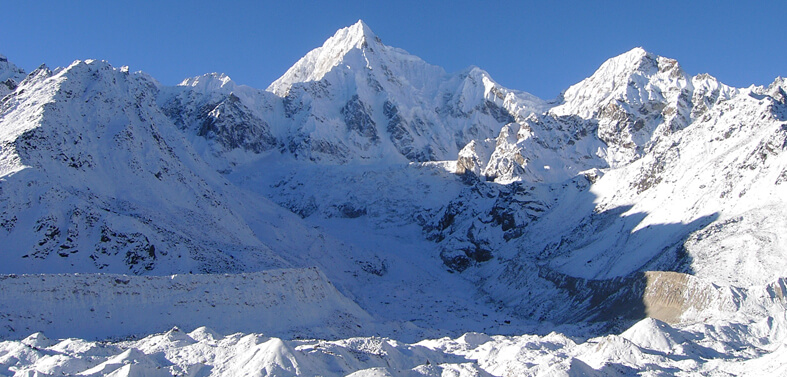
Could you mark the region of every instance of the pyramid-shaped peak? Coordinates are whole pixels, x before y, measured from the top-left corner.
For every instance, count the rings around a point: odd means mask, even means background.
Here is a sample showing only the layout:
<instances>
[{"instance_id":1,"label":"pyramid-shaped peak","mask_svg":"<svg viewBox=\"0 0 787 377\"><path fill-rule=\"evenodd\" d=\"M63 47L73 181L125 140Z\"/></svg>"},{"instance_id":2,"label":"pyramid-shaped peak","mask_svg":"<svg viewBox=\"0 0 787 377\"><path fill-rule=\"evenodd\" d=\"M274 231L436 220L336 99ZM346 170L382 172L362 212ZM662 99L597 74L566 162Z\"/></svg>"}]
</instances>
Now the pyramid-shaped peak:
<instances>
[{"instance_id":1,"label":"pyramid-shaped peak","mask_svg":"<svg viewBox=\"0 0 787 377\"><path fill-rule=\"evenodd\" d=\"M615 57L609 59L601 65L596 73L606 72L607 73L619 73L623 74L644 69L649 66L656 65L659 57L656 55L647 51L641 47L636 47Z\"/></svg>"},{"instance_id":2,"label":"pyramid-shaped peak","mask_svg":"<svg viewBox=\"0 0 787 377\"><path fill-rule=\"evenodd\" d=\"M370 28L363 20L359 19L356 23L349 27L350 29L354 30L354 33L360 32L362 34L366 37L369 38L376 38L376 36L372 30Z\"/></svg>"},{"instance_id":3,"label":"pyramid-shaped peak","mask_svg":"<svg viewBox=\"0 0 787 377\"><path fill-rule=\"evenodd\" d=\"M352 51L363 50L365 54L374 51L384 50L388 47L382 45L381 41L363 21L360 20L353 25L340 29L321 46L311 51L301 59L281 77L269 86L267 90L281 96L285 95L293 83L319 80L334 67L342 63L346 55Z\"/></svg>"},{"instance_id":4,"label":"pyramid-shaped peak","mask_svg":"<svg viewBox=\"0 0 787 377\"><path fill-rule=\"evenodd\" d=\"M663 57L647 51L641 47L636 47L622 54L607 60L589 77L570 87L562 94L563 104L550 110L553 115L578 115L585 118L593 116L601 107L614 100L632 103L639 103L649 98L638 98L651 90L656 85L671 85L678 80L690 80L676 60Z\"/></svg>"},{"instance_id":5,"label":"pyramid-shaped peak","mask_svg":"<svg viewBox=\"0 0 787 377\"><path fill-rule=\"evenodd\" d=\"M650 76L659 73L667 72L676 78L686 76L679 64L676 60L664 57L658 55L647 51L641 47L637 47L618 56L612 58L603 63L593 76L599 80L603 81L610 80L619 84L623 79L632 75L641 75Z\"/></svg>"},{"instance_id":6,"label":"pyramid-shaped peak","mask_svg":"<svg viewBox=\"0 0 787 377\"><path fill-rule=\"evenodd\" d=\"M338 30L334 35L326 41L323 47L340 45L342 46L360 48L366 44L372 42L381 42L379 38L369 27L366 23L359 19L355 24Z\"/></svg>"}]
</instances>

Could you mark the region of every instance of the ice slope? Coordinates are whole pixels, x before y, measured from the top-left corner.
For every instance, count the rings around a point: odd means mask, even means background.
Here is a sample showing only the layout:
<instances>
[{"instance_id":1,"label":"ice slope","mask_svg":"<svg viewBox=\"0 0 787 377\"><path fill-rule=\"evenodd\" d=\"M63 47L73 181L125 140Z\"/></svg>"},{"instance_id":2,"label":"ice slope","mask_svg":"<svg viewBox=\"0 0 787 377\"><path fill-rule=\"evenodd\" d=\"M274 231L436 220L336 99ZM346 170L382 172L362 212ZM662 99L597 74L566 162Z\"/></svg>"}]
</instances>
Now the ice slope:
<instances>
[{"instance_id":1,"label":"ice slope","mask_svg":"<svg viewBox=\"0 0 787 377\"><path fill-rule=\"evenodd\" d=\"M121 376L144 375L233 376L573 376L646 375L744 375L748 376L779 375L787 368L784 357L784 317L769 323L720 323L691 328L676 328L654 319L644 319L619 335L611 335L583 340L573 340L561 334L509 336L492 336L476 333L467 333L457 338L429 339L409 344L387 338L359 337L333 341L317 340L287 340L256 333L238 333L222 335L204 326L187 333L178 328L136 340L109 342L96 342L78 339L50 339L40 332L20 341L0 342L0 373L7 375L108 375ZM754 334L774 331L781 335L765 343Z\"/></svg>"}]
</instances>

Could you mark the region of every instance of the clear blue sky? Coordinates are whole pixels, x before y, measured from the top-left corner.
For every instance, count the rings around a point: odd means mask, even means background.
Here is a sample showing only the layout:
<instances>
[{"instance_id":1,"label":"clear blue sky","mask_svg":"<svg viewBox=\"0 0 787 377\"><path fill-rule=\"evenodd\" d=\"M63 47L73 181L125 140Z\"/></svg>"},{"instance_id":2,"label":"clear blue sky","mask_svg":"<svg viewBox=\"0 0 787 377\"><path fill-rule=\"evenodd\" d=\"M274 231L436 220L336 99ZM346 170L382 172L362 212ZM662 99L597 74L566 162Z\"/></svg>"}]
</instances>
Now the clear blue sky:
<instances>
[{"instance_id":1,"label":"clear blue sky","mask_svg":"<svg viewBox=\"0 0 787 377\"><path fill-rule=\"evenodd\" d=\"M785 28L787 1L434 1L368 1L111 1L97 1L0 1L3 16L0 22L0 53L28 71L44 62L51 67L64 66L76 59L104 59L115 65L145 71L166 84L175 84L184 78L210 72L225 72L237 82L263 89L308 51L319 46L338 29L363 19L386 44L402 48L452 73L473 64L487 70L496 81L507 87L527 91L548 100L593 72L603 61L639 45L652 52L678 60L689 74L708 73L733 86L768 85L777 75L787 76L787 46Z\"/></svg>"}]
</instances>

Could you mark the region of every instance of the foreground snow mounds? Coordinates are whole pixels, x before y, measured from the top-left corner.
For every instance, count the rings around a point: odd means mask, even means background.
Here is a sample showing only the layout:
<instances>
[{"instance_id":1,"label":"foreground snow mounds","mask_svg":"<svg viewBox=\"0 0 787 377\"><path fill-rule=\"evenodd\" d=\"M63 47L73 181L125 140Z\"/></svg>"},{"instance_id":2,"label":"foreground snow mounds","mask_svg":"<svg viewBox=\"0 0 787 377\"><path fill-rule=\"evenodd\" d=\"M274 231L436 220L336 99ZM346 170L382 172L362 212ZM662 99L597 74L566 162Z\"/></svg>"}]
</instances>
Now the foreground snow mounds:
<instances>
[{"instance_id":1,"label":"foreground snow mounds","mask_svg":"<svg viewBox=\"0 0 787 377\"><path fill-rule=\"evenodd\" d=\"M237 333L225 336L203 326L187 334L176 327L166 332L148 336L140 340L113 342L93 342L77 339L51 340L39 332L21 341L0 342L0 374L7 375L160 376L178 375L197 376L460 376L594 376L641 374L657 376L684 373L704 375L783 375L787 370L785 354L784 333L769 338L769 342L750 334L783 326L785 318L771 319L766 323L754 324L726 323L696 327L676 328L657 320L644 319L622 334L576 341L556 332L545 336L527 335L508 337L469 333L455 339L447 338L425 340L411 345L386 338L363 337L332 341L318 340L285 340L260 334Z\"/></svg>"},{"instance_id":2,"label":"foreground snow mounds","mask_svg":"<svg viewBox=\"0 0 787 377\"><path fill-rule=\"evenodd\" d=\"M207 324L221 332L248 331L262 331L279 336L331 338L353 336L368 330L372 320L368 314L338 291L318 269L287 269L235 275L223 274L207 275L136 276L106 274L20 275L0 275L0 336L4 338L17 338L36 331L43 331L51 336L96 339L142 335L165 330L175 325L192 328Z\"/></svg>"}]
</instances>

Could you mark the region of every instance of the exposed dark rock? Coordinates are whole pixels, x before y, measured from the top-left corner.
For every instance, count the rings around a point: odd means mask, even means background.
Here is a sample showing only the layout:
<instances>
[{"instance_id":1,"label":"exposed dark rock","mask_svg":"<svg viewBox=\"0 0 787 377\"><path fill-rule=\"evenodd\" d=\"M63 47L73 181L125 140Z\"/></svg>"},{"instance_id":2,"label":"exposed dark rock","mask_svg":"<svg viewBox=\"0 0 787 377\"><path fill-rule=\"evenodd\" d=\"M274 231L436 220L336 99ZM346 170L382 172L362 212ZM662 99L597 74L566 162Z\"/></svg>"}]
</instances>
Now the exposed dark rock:
<instances>
[{"instance_id":1,"label":"exposed dark rock","mask_svg":"<svg viewBox=\"0 0 787 377\"><path fill-rule=\"evenodd\" d=\"M354 95L341 109L341 113L348 130L357 132L360 135L368 139L373 143L377 143L379 139L375 122L372 119L370 115L371 111L360 99L358 95Z\"/></svg>"},{"instance_id":2,"label":"exposed dark rock","mask_svg":"<svg viewBox=\"0 0 787 377\"><path fill-rule=\"evenodd\" d=\"M408 129L409 124L401 117L396 106L389 101L385 101L383 111L388 120L387 129L390 139L399 152L409 160L415 162L428 161L433 158L431 151L418 150L414 144L415 139Z\"/></svg>"},{"instance_id":3,"label":"exposed dark rock","mask_svg":"<svg viewBox=\"0 0 787 377\"><path fill-rule=\"evenodd\" d=\"M217 142L229 150L234 149L241 149L259 153L272 148L276 146L276 140L270 133L268 124L263 120L253 115L250 109L243 105L235 95L230 94L226 99L214 106L207 106L211 109L202 119L200 127L197 132L198 135Z\"/></svg>"}]
</instances>

